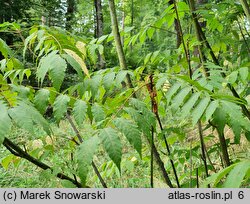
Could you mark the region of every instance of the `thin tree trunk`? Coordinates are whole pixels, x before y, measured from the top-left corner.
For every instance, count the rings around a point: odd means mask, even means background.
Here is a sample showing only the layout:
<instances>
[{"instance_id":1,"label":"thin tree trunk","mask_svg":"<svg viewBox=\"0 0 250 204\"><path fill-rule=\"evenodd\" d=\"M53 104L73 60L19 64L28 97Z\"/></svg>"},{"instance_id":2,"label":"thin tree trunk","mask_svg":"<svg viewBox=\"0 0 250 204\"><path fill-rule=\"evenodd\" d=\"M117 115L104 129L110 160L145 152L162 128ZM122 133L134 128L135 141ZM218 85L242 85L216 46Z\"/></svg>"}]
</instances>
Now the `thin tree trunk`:
<instances>
[{"instance_id":1,"label":"thin tree trunk","mask_svg":"<svg viewBox=\"0 0 250 204\"><path fill-rule=\"evenodd\" d=\"M100 38L103 34L103 17L102 8L102 4L101 0L94 0L95 12L96 16L95 14L96 23L95 30L96 28L95 32L95 36L96 38ZM98 66L97 64L98 69L104 69L105 67L105 61L103 55L102 57L100 53L98 53Z\"/></svg>"},{"instance_id":2,"label":"thin tree trunk","mask_svg":"<svg viewBox=\"0 0 250 204\"><path fill-rule=\"evenodd\" d=\"M246 15L249 22L250 24L250 9L248 4L246 0L240 0L241 4Z\"/></svg>"},{"instance_id":3,"label":"thin tree trunk","mask_svg":"<svg viewBox=\"0 0 250 204\"><path fill-rule=\"evenodd\" d=\"M122 46L121 39L118 26L117 16L115 7L114 0L109 0L109 6L111 19L112 25L112 31L114 36L116 48L118 56L121 69L126 70L127 68L124 51ZM130 77L131 76L127 74L127 82L129 87L132 88L133 88L132 82Z\"/></svg>"},{"instance_id":4,"label":"thin tree trunk","mask_svg":"<svg viewBox=\"0 0 250 204\"><path fill-rule=\"evenodd\" d=\"M75 4L75 0L67 0L67 5L66 20L66 29L67 31L71 31L72 29L72 22L74 18L74 14L76 5Z\"/></svg>"},{"instance_id":5,"label":"thin tree trunk","mask_svg":"<svg viewBox=\"0 0 250 204\"><path fill-rule=\"evenodd\" d=\"M177 48L181 45L182 41L180 27L178 23L178 19L177 21L176 17L174 21L176 33L176 46ZM169 3L169 5L173 5L174 4L174 0L170 0Z\"/></svg>"}]
</instances>

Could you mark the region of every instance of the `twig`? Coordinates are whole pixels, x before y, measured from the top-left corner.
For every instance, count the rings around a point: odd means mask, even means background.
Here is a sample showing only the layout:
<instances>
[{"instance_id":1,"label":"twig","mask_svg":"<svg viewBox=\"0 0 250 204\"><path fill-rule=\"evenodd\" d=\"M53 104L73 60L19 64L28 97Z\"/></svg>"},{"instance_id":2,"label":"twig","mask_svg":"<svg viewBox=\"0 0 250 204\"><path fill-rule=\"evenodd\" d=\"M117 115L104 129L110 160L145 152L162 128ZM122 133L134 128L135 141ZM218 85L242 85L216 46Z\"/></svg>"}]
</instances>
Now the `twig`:
<instances>
[{"instance_id":1,"label":"twig","mask_svg":"<svg viewBox=\"0 0 250 204\"><path fill-rule=\"evenodd\" d=\"M17 145L7 138L5 136L3 143L3 144L10 152L16 156L23 158L34 164L39 167L43 169L44 170L50 169L53 170L53 168L42 162L31 156L31 155L24 151ZM82 187L81 183L80 183L76 180L69 177L62 173L58 173L56 176L61 179L70 181L71 182L75 185L80 188Z\"/></svg>"},{"instance_id":2,"label":"twig","mask_svg":"<svg viewBox=\"0 0 250 204\"><path fill-rule=\"evenodd\" d=\"M77 136L81 144L83 141L83 140L79 132L71 118L69 114L67 113L66 112L66 116L73 129ZM104 188L107 188L107 185L101 175L97 167L93 161L92 162L92 166L101 183Z\"/></svg>"}]
</instances>

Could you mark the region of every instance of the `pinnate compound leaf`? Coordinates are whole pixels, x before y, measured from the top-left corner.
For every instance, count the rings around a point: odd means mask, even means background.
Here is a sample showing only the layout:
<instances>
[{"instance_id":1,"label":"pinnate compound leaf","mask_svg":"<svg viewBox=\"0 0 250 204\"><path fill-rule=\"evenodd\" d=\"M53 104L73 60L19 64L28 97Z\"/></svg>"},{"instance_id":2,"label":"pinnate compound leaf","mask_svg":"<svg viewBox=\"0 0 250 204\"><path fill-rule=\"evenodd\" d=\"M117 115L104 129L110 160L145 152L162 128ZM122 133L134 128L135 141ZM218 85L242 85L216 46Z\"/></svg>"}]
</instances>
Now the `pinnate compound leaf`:
<instances>
[{"instance_id":1,"label":"pinnate compound leaf","mask_svg":"<svg viewBox=\"0 0 250 204\"><path fill-rule=\"evenodd\" d=\"M130 107L128 107L124 108L124 109L136 123L140 131L147 137L150 142L151 140L151 128L152 126L146 118L147 117L145 117L136 110L135 109Z\"/></svg>"},{"instance_id":2,"label":"pinnate compound leaf","mask_svg":"<svg viewBox=\"0 0 250 204\"><path fill-rule=\"evenodd\" d=\"M117 132L113 129L109 127L108 128L102 129L101 129L99 134L102 139L102 143L103 143L105 149L109 156L116 165L120 171L120 166L122 155L122 145L119 137Z\"/></svg>"},{"instance_id":3,"label":"pinnate compound leaf","mask_svg":"<svg viewBox=\"0 0 250 204\"><path fill-rule=\"evenodd\" d=\"M57 121L58 123L67 111L67 107L70 100L70 98L66 95L59 95L56 99L53 105L53 109L55 117Z\"/></svg>"},{"instance_id":4,"label":"pinnate compound leaf","mask_svg":"<svg viewBox=\"0 0 250 204\"><path fill-rule=\"evenodd\" d=\"M106 115L103 109L99 104L95 103L92 107L91 111L92 110L93 117L95 121L95 122L99 122L105 119Z\"/></svg>"},{"instance_id":5,"label":"pinnate compound leaf","mask_svg":"<svg viewBox=\"0 0 250 204\"><path fill-rule=\"evenodd\" d=\"M116 118L114 121L115 126L125 135L129 142L135 149L139 154L141 156L142 141L141 140L141 133L138 129L138 125L137 127L135 124L128 120L123 118Z\"/></svg>"},{"instance_id":6,"label":"pinnate compound leaf","mask_svg":"<svg viewBox=\"0 0 250 204\"><path fill-rule=\"evenodd\" d=\"M214 100L216 101L212 101L208 106L206 110L206 121L208 121L212 116L216 109L218 108L219 104L218 100Z\"/></svg>"},{"instance_id":7,"label":"pinnate compound leaf","mask_svg":"<svg viewBox=\"0 0 250 204\"><path fill-rule=\"evenodd\" d=\"M168 102L169 103L172 98L173 95L178 91L181 86L181 84L180 83L176 83L172 86L171 87L166 94L166 98Z\"/></svg>"},{"instance_id":8,"label":"pinnate compound leaf","mask_svg":"<svg viewBox=\"0 0 250 204\"><path fill-rule=\"evenodd\" d=\"M73 115L77 124L80 125L82 124L86 116L87 109L88 107L85 101L79 100L77 100L74 104L73 111Z\"/></svg>"},{"instance_id":9,"label":"pinnate compound leaf","mask_svg":"<svg viewBox=\"0 0 250 204\"><path fill-rule=\"evenodd\" d=\"M171 104L172 102L172 106L175 110L176 109L183 103L184 103L184 100L189 93L190 93L191 89L191 87L186 87L184 88L173 98Z\"/></svg>"},{"instance_id":10,"label":"pinnate compound leaf","mask_svg":"<svg viewBox=\"0 0 250 204\"><path fill-rule=\"evenodd\" d=\"M249 68L247 67L243 67L239 69L239 73L241 81L244 83L248 83L249 72Z\"/></svg>"},{"instance_id":11,"label":"pinnate compound leaf","mask_svg":"<svg viewBox=\"0 0 250 204\"><path fill-rule=\"evenodd\" d=\"M243 161L239 163L237 163L235 167L232 169L227 177L225 182L223 186L223 187L228 188L238 188L240 187L242 182L244 181L244 176L245 178L246 174L250 169L250 160L246 160L248 161Z\"/></svg>"},{"instance_id":12,"label":"pinnate compound leaf","mask_svg":"<svg viewBox=\"0 0 250 204\"><path fill-rule=\"evenodd\" d=\"M114 72L109 72L111 73L107 73L103 78L103 84L106 90L110 88L114 82L115 74Z\"/></svg>"},{"instance_id":13,"label":"pinnate compound leaf","mask_svg":"<svg viewBox=\"0 0 250 204\"><path fill-rule=\"evenodd\" d=\"M38 80L42 85L43 83L43 81L46 75L50 70L54 68L56 69L60 69L60 61L61 57L56 53L58 52L57 50L50 53L46 56L43 57L40 61L37 71L36 75L37 75ZM57 63L58 58L59 60ZM59 65L59 68L58 67Z\"/></svg>"},{"instance_id":14,"label":"pinnate compound leaf","mask_svg":"<svg viewBox=\"0 0 250 204\"><path fill-rule=\"evenodd\" d=\"M194 93L183 106L182 109L182 118L184 118L188 116L188 113L189 115L193 107L197 101L200 95L199 91L198 93Z\"/></svg>"},{"instance_id":15,"label":"pinnate compound leaf","mask_svg":"<svg viewBox=\"0 0 250 204\"><path fill-rule=\"evenodd\" d=\"M30 103L26 101L19 101L17 106L16 106L12 108L8 111L11 117L16 123L19 127L24 129L32 133L34 133L34 124L36 124L42 127L46 133L50 135L51 133L51 129L47 121L46 120L34 106Z\"/></svg>"},{"instance_id":16,"label":"pinnate compound leaf","mask_svg":"<svg viewBox=\"0 0 250 204\"><path fill-rule=\"evenodd\" d=\"M78 174L80 178L82 183L85 187L86 184L86 181L89 170L90 169L93 158L94 155L98 148L99 144L99 139L97 136L93 136L95 137L92 137L80 144L80 145L76 153L76 155L78 166Z\"/></svg>"},{"instance_id":17,"label":"pinnate compound leaf","mask_svg":"<svg viewBox=\"0 0 250 204\"><path fill-rule=\"evenodd\" d=\"M194 109L192 113L192 122L194 126L202 116L210 101L210 97L206 97L205 99L204 97Z\"/></svg>"},{"instance_id":18,"label":"pinnate compound leaf","mask_svg":"<svg viewBox=\"0 0 250 204\"><path fill-rule=\"evenodd\" d=\"M211 187L216 187L217 185L221 180L223 178L237 165L235 164L234 164L230 165L231 166L225 168L218 172L207 178L206 179L201 186L202 187L207 187L208 183L209 185L210 183Z\"/></svg>"},{"instance_id":19,"label":"pinnate compound leaf","mask_svg":"<svg viewBox=\"0 0 250 204\"><path fill-rule=\"evenodd\" d=\"M56 90L60 90L60 88L64 79L65 75L65 71L67 67L67 64L65 60L58 55L56 55L56 61L54 61L52 66L50 70L50 76L52 80L53 84L53 88L54 86Z\"/></svg>"},{"instance_id":20,"label":"pinnate compound leaf","mask_svg":"<svg viewBox=\"0 0 250 204\"><path fill-rule=\"evenodd\" d=\"M74 58L74 59L81 67L83 72L89 77L90 77L89 72L83 59L73 51L68 49L64 49L65 52L73 58Z\"/></svg>"},{"instance_id":21,"label":"pinnate compound leaf","mask_svg":"<svg viewBox=\"0 0 250 204\"><path fill-rule=\"evenodd\" d=\"M5 42L0 38L0 53L2 53L2 55L6 58L7 58L9 57L7 56L12 54L11 50Z\"/></svg>"},{"instance_id":22,"label":"pinnate compound leaf","mask_svg":"<svg viewBox=\"0 0 250 204\"><path fill-rule=\"evenodd\" d=\"M40 89L36 94L34 100L35 107L39 110L41 114L44 114L48 105L50 95L50 91L46 89Z\"/></svg>"},{"instance_id":23,"label":"pinnate compound leaf","mask_svg":"<svg viewBox=\"0 0 250 204\"><path fill-rule=\"evenodd\" d=\"M10 131L11 129L11 120L8 114L8 110L6 105L1 101L0 102L0 143L1 145L4 139Z\"/></svg>"}]
</instances>

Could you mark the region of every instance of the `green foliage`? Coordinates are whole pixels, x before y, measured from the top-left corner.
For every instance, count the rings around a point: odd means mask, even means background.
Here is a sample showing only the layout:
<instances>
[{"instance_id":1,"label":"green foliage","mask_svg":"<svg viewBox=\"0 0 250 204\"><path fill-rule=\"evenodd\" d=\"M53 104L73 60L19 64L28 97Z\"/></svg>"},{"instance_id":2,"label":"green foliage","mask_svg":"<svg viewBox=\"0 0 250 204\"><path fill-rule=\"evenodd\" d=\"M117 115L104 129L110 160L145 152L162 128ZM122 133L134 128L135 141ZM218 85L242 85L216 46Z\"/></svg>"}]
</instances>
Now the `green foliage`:
<instances>
[{"instance_id":1,"label":"green foliage","mask_svg":"<svg viewBox=\"0 0 250 204\"><path fill-rule=\"evenodd\" d=\"M59 95L56 99L53 105L53 110L55 115L55 119L57 120L58 123L61 120L67 111L68 104L70 100L70 98L66 95Z\"/></svg>"},{"instance_id":2,"label":"green foliage","mask_svg":"<svg viewBox=\"0 0 250 204\"><path fill-rule=\"evenodd\" d=\"M88 172L89 172L89 168L91 165L93 158L94 155L97 150L99 143L99 138L96 136L94 136L83 142L79 147L76 153L77 160L78 164L78 173L80 178L83 185L84 186L86 185L86 181Z\"/></svg>"},{"instance_id":3,"label":"green foliage","mask_svg":"<svg viewBox=\"0 0 250 204\"><path fill-rule=\"evenodd\" d=\"M41 59L37 72L37 75L38 79L41 83L42 84L46 75L47 72L50 72L50 76L52 80L53 84L53 85L58 91L60 88L62 83L65 76L65 71L67 66L65 60L60 57L61 56L57 54L57 51L55 51L46 56Z\"/></svg>"},{"instance_id":4,"label":"green foliage","mask_svg":"<svg viewBox=\"0 0 250 204\"><path fill-rule=\"evenodd\" d=\"M103 4L104 26L104 35L97 39L93 36L93 8L82 2L78 3L80 15L75 15L76 21L71 26L72 32L66 32L64 25L68 28L69 23L62 9L69 7L61 1L40 2L44 7L45 25L31 27L28 33L25 26L14 23L6 23L0 24L1 37L0 42L0 143L18 127L28 130L22 136L13 135L11 139L25 143L25 150L37 159L53 164L53 168L42 173L41 178L49 180L60 172L70 175L77 175L84 187L90 183L94 186L99 185L97 177L91 169L93 159L99 164L98 169L110 187L122 186L125 181L133 186L138 174L145 182L139 187L149 187L149 171L151 150L149 145L152 141L152 130L155 136L154 143L172 181L172 168L169 158L173 160L182 187L195 187L197 176L205 188L209 184L213 187L242 187L249 186L249 161L243 159L249 157L247 150L250 139L250 123L246 113L249 108L249 42L248 27L238 4L231 0L214 3L214 1L198 6L195 13L199 16L200 23L206 31L206 39L197 39L189 6L183 1L176 2L178 11L179 20L173 5L169 5L169 1L141 1L125 2L122 9L117 7L118 16L124 15L123 23L124 27L120 33L122 39L128 70L120 70L114 46L114 35L111 33L106 3ZM202 133L210 160L208 166L210 176L204 180L205 170L200 155L200 142L196 133L198 121L202 126ZM224 152L220 148L217 132L226 137L226 145L233 147L227 149L232 165L224 168L217 156ZM22 166L22 160L13 155L6 155L1 163L5 170ZM183 32L182 44L176 47L176 36L178 19ZM153 83L156 89L154 93L149 93L148 88L153 84L148 84L148 76L153 76ZM162 183L159 172L154 171L154 183ZM97 70L100 59L105 61L106 69ZM166 157L165 138L170 145L170 156ZM85 139L81 145L75 135L79 132ZM63 118L67 113L75 119L70 123ZM66 181L59 184L67 187L76 186ZM53 116L58 126L51 131ZM46 24L58 25L60 21L60 28L46 26ZM33 3L29 12L36 17L41 14L32 14ZM60 11L62 12L59 19L54 16ZM129 77L133 86L129 87L127 81ZM199 55L198 44L204 56ZM108 155L103 154L103 149L99 146L103 146ZM192 73L187 72L190 63ZM85 22L84 27L76 22ZM74 121L78 125L75 131ZM34 135L40 139L33 140ZM54 114L49 118L51 110ZM132 178L126 179L127 174ZM220 171L215 174L215 169Z\"/></svg>"},{"instance_id":5,"label":"green foliage","mask_svg":"<svg viewBox=\"0 0 250 204\"><path fill-rule=\"evenodd\" d=\"M112 128L105 128L100 130L99 135L102 140L103 145L110 158L111 158L121 172L121 170L120 166L122 155L122 145L119 137L117 131L116 131Z\"/></svg>"},{"instance_id":6,"label":"green foliage","mask_svg":"<svg viewBox=\"0 0 250 204\"><path fill-rule=\"evenodd\" d=\"M137 126L130 121L126 120L128 119L120 118L116 118L114 121L115 126L124 134L130 143L136 150L139 154L141 156L142 141L141 140L141 132L139 131Z\"/></svg>"},{"instance_id":7,"label":"green foliage","mask_svg":"<svg viewBox=\"0 0 250 204\"><path fill-rule=\"evenodd\" d=\"M9 109L8 112L10 116L15 122L19 127L23 128L32 133L34 133L34 124L36 124L42 127L47 134L51 134L51 130L48 121L46 121L36 108L35 108L28 102L22 101L18 101L18 105L14 107Z\"/></svg>"},{"instance_id":8,"label":"green foliage","mask_svg":"<svg viewBox=\"0 0 250 204\"><path fill-rule=\"evenodd\" d=\"M34 100L35 107L39 110L41 114L44 114L48 105L49 101L50 94L49 90L45 89L40 89L36 94Z\"/></svg>"},{"instance_id":9,"label":"green foliage","mask_svg":"<svg viewBox=\"0 0 250 204\"><path fill-rule=\"evenodd\" d=\"M1 101L0 102L0 113L1 111L0 120L0 144L2 143L4 139L8 134L10 132L11 126L11 120L9 116L8 115L8 110L6 105Z\"/></svg>"},{"instance_id":10,"label":"green foliage","mask_svg":"<svg viewBox=\"0 0 250 204\"><path fill-rule=\"evenodd\" d=\"M73 115L77 124L80 126L83 122L86 117L87 109L88 108L86 102L81 100L77 100L74 104L73 113Z\"/></svg>"},{"instance_id":11,"label":"green foliage","mask_svg":"<svg viewBox=\"0 0 250 204\"><path fill-rule=\"evenodd\" d=\"M221 183L220 183L225 176L226 178L226 179L222 185L223 187L228 188L239 188L244 181L245 176L247 178L250 176L246 174L250 173L249 172L250 166L249 160L248 160L233 164L232 165L209 177L206 180L202 185L204 187L211 183L212 187L217 187L221 186ZM227 175L228 173L228 177Z\"/></svg>"}]
</instances>

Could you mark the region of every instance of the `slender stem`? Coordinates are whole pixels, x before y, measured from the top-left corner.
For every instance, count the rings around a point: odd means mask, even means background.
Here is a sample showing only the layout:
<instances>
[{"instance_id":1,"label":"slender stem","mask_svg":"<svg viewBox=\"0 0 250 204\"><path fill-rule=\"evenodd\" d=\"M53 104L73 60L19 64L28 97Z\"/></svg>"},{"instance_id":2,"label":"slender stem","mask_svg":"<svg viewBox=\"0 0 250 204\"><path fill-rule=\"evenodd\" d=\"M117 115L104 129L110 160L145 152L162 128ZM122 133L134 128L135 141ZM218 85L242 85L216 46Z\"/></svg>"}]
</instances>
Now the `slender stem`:
<instances>
[{"instance_id":1,"label":"slender stem","mask_svg":"<svg viewBox=\"0 0 250 204\"><path fill-rule=\"evenodd\" d=\"M241 26L239 21L237 19L237 23L241 34L243 38L245 44L247 48L249 55L250 53L250 48L248 44L247 39L246 39L244 34L243 31L243 30Z\"/></svg>"},{"instance_id":2,"label":"slender stem","mask_svg":"<svg viewBox=\"0 0 250 204\"><path fill-rule=\"evenodd\" d=\"M250 9L248 4L246 0L240 0L241 4L246 15L249 22L250 24Z\"/></svg>"},{"instance_id":3,"label":"slender stem","mask_svg":"<svg viewBox=\"0 0 250 204\"><path fill-rule=\"evenodd\" d=\"M42 162L33 157L29 154L23 150L17 145L14 143L9 139L5 137L3 143L3 144L10 152L16 156L23 158L34 164L39 167L43 169L44 170L50 169L53 170L53 168ZM75 185L80 188L83 187L78 181L69 177L62 173L58 173L56 176L61 179L67 180L71 182Z\"/></svg>"},{"instance_id":4,"label":"slender stem","mask_svg":"<svg viewBox=\"0 0 250 204\"><path fill-rule=\"evenodd\" d=\"M67 113L66 112L66 116L73 129L77 136L81 144L83 141L83 140L81 136L79 131L72 120L69 114ZM104 188L107 188L107 185L101 175L97 167L93 161L92 162L92 166L101 183Z\"/></svg>"},{"instance_id":5,"label":"slender stem","mask_svg":"<svg viewBox=\"0 0 250 204\"><path fill-rule=\"evenodd\" d=\"M152 111L155 115L159 125L161 131L163 132L163 127L158 111L158 106L157 102L155 98L157 95L157 94L154 83L153 79L153 75L152 74L149 76L150 82L147 86L148 90L151 100ZM165 134L163 134L163 136L166 147L172 168L174 172L175 177L178 188L180 188L180 186L178 177L176 169L174 165L174 163L170 156L171 154L168 142L167 141Z\"/></svg>"},{"instance_id":6,"label":"slender stem","mask_svg":"<svg viewBox=\"0 0 250 204\"><path fill-rule=\"evenodd\" d=\"M203 160L205 169L206 177L209 177L208 171L208 167L206 158L205 147L204 139L202 129L201 122L199 119L198 123L198 127L200 140L201 145L202 159ZM210 187L209 184L208 187Z\"/></svg>"},{"instance_id":7,"label":"slender stem","mask_svg":"<svg viewBox=\"0 0 250 204\"><path fill-rule=\"evenodd\" d=\"M176 15L176 26L179 27L179 33L183 46L186 58L188 65L189 75L192 80L192 71L190 58L190 54L189 50L188 50L184 40L184 37L182 27L181 25L179 16L177 7L176 2L177 1L173 0L174 7Z\"/></svg>"},{"instance_id":8,"label":"slender stem","mask_svg":"<svg viewBox=\"0 0 250 204\"><path fill-rule=\"evenodd\" d=\"M153 151L154 137L154 129L155 128L151 127L151 171L150 180L151 188L155 187L154 186L154 178L153 177L154 173L153 168L154 168L153 163L154 159L153 161L154 154L153 156Z\"/></svg>"},{"instance_id":9,"label":"slender stem","mask_svg":"<svg viewBox=\"0 0 250 204\"><path fill-rule=\"evenodd\" d=\"M226 167L230 166L230 160L227 148L226 139L225 141L224 131L219 129L219 128L216 127L217 132L218 132L220 143L221 148L222 152L222 155L223 161L226 166Z\"/></svg>"},{"instance_id":10,"label":"slender stem","mask_svg":"<svg viewBox=\"0 0 250 204\"><path fill-rule=\"evenodd\" d=\"M196 168L196 185L198 189L199 187L199 170L200 169Z\"/></svg>"},{"instance_id":11,"label":"slender stem","mask_svg":"<svg viewBox=\"0 0 250 204\"><path fill-rule=\"evenodd\" d=\"M206 44L205 45L209 51L210 54L213 60L214 64L218 65L218 66L220 65L219 61L215 55L201 27L198 21L197 16L195 13L194 0L189 0L190 10L191 10L194 23L197 28L197 33L200 37L202 41L200 42L204 44ZM235 89L231 84L227 83L227 87L229 88L235 98L241 99L240 95L239 95ZM244 104L240 104L243 113L250 121L250 112ZM221 72L221 75L225 78L226 76L224 72Z\"/></svg>"},{"instance_id":12,"label":"slender stem","mask_svg":"<svg viewBox=\"0 0 250 204\"><path fill-rule=\"evenodd\" d=\"M125 56L122 45L121 38L118 26L117 16L115 7L114 0L109 0L108 2L109 4L110 14L112 25L112 31L114 36L116 48L117 54L118 56L121 69L126 70L127 68L127 66ZM133 87L132 81L129 74L126 75L128 85L130 88L134 88Z\"/></svg>"}]
</instances>

